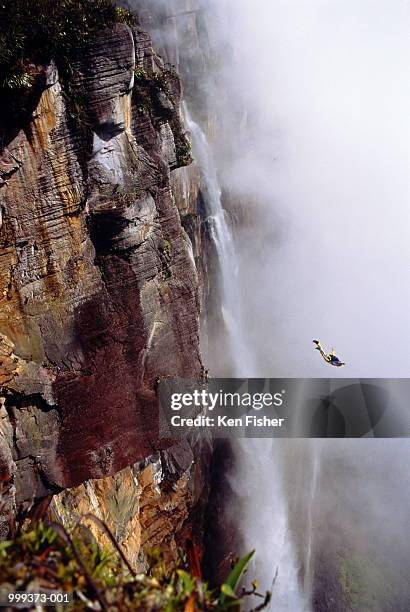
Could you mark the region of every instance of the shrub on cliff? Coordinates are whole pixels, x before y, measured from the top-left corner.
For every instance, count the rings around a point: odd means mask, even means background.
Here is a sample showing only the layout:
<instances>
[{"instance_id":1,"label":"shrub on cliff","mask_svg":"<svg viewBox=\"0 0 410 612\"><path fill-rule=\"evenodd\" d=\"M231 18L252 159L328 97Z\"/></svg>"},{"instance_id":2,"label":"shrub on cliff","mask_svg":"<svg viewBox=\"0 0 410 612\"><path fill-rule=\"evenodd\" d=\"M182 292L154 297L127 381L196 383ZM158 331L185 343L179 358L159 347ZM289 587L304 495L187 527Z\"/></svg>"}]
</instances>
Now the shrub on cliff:
<instances>
[{"instance_id":1,"label":"shrub on cliff","mask_svg":"<svg viewBox=\"0 0 410 612\"><path fill-rule=\"evenodd\" d=\"M182 560L179 568L167 570L158 551L149 556L149 571L137 574L130 565L110 532L101 520L86 515L100 526L114 546L107 548L100 547L88 529L80 525L69 533L61 525L55 524L47 526L42 523L25 533L21 533L11 541L0 542L0 591L2 601L8 601L8 596L16 591L23 592L58 591L72 594L74 600L64 609L80 611L93 610L160 612L181 612L241 610L242 602L235 592L240 578L253 553L237 562L226 581L219 589L211 590L205 582L190 573ZM259 602L255 610L262 610L269 602L271 594L259 595ZM256 595L256 586L249 594Z\"/></svg>"},{"instance_id":2,"label":"shrub on cliff","mask_svg":"<svg viewBox=\"0 0 410 612\"><path fill-rule=\"evenodd\" d=\"M53 58L65 64L77 56L84 44L99 30L119 22L131 23L133 19L130 13L115 6L112 0L0 0L0 87L4 90L22 89L30 86L32 79L31 64L43 64Z\"/></svg>"}]
</instances>

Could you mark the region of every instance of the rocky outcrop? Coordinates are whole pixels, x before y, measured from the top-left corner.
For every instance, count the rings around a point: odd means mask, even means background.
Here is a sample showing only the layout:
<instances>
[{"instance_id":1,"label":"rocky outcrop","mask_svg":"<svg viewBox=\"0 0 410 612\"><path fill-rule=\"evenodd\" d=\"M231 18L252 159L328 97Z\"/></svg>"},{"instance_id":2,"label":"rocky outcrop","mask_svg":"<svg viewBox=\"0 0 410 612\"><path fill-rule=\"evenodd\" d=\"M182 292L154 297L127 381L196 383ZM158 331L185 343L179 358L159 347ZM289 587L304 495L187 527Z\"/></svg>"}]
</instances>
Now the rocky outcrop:
<instances>
[{"instance_id":1,"label":"rocky outcrop","mask_svg":"<svg viewBox=\"0 0 410 612\"><path fill-rule=\"evenodd\" d=\"M171 564L179 559L180 550L185 547L187 540L200 542L203 521L198 513L203 511L204 494L207 490L207 473L204 463L209 461L209 452L195 453L187 442L181 442L164 451L158 452L142 462L126 468L114 475L101 479L87 481L78 487L66 490L54 497L50 509L51 516L68 527L72 527L79 521L88 526L102 544L109 544L108 539L92 519L82 518L90 512L104 522L109 528L132 564L143 572L145 568L144 550L161 549L167 563Z\"/></svg>"},{"instance_id":2,"label":"rocky outcrop","mask_svg":"<svg viewBox=\"0 0 410 612\"><path fill-rule=\"evenodd\" d=\"M154 3L149 0L121 0L122 5L132 10L137 9L141 25L149 31L153 39L155 46L163 57L176 66L184 84L184 96L188 103L191 111L200 119L203 126L210 122L211 111L215 106L215 101L210 99L212 92L208 85L213 76L213 63L215 59L215 49L211 48L208 19L208 13L214 9L207 0L174 0L158 1Z\"/></svg>"},{"instance_id":3,"label":"rocky outcrop","mask_svg":"<svg viewBox=\"0 0 410 612\"><path fill-rule=\"evenodd\" d=\"M185 107L204 132L209 142L214 142L217 133L222 132L226 117L218 117L218 101L214 98L226 95L223 82L216 83L216 48L211 41L212 28L210 16L215 9L203 0L173 0L150 2L150 0L120 0L122 6L128 9L137 11L140 23L151 35L156 47L169 64L175 65L183 83ZM219 265L207 218L209 213L206 209L201 190L200 172L194 160L193 164L173 172L171 178L173 191L178 195L176 199L180 210L182 223L191 240L200 281L202 310L205 315L201 323L201 347L206 359L207 347L212 341L213 336L220 338L223 326L219 290Z\"/></svg>"},{"instance_id":4,"label":"rocky outcrop","mask_svg":"<svg viewBox=\"0 0 410 612\"><path fill-rule=\"evenodd\" d=\"M197 195L186 193L186 171L176 169L190 162L189 147L180 118L180 87L178 77L153 51L148 35L139 28L118 25L100 33L74 67L69 87L63 86L54 63L39 70L44 83L29 121L10 132L0 157L0 370L1 398L0 473L3 489L4 516L69 487L81 487L80 497L91 500L97 488L134 488L130 498L140 500L146 471L134 467L142 460L156 455L168 444L158 439L155 382L157 376L200 376L198 277L192 245L182 226L178 206L194 216L193 203ZM122 529L130 530L136 514L128 507L129 522L121 518ZM70 492L59 498L60 507L69 504ZM99 483L81 484L91 479L106 479ZM116 496L107 495L107 505Z\"/></svg>"}]
</instances>

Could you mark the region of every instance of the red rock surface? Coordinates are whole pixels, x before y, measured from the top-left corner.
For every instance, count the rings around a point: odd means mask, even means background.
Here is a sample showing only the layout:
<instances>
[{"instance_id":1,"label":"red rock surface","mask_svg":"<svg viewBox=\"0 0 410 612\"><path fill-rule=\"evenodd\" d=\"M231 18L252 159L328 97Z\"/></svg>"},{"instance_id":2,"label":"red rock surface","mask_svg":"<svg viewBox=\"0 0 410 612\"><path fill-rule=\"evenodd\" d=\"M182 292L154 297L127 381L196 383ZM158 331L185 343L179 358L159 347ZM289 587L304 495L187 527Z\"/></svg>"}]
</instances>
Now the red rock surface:
<instances>
[{"instance_id":1,"label":"red rock surface","mask_svg":"<svg viewBox=\"0 0 410 612\"><path fill-rule=\"evenodd\" d=\"M1 403L0 469L7 491L8 508L25 507L52 492L79 485L87 479L110 476L161 449L157 431L157 401L153 388L157 375L200 376L198 277L191 242L181 225L179 210L170 186L170 172L190 160L180 117L180 88L178 79L155 54L146 32L119 25L100 34L76 67L69 93L63 90L55 65L45 67L44 87L28 122L16 128L0 155L0 367Z\"/></svg>"}]
</instances>

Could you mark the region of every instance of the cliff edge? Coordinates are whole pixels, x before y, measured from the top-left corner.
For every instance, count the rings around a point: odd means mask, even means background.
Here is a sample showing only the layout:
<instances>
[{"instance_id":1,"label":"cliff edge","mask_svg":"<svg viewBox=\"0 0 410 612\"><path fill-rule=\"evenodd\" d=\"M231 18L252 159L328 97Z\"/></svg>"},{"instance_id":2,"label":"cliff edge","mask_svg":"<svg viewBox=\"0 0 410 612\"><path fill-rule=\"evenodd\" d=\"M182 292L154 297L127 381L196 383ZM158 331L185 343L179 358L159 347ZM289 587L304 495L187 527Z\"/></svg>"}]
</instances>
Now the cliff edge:
<instances>
[{"instance_id":1,"label":"cliff edge","mask_svg":"<svg viewBox=\"0 0 410 612\"><path fill-rule=\"evenodd\" d=\"M192 179L176 175L170 188L171 171L190 163L190 147L181 122L180 106L181 92L178 75L154 53L149 37L141 28L120 23L97 34L76 63L67 89L54 62L36 68L37 98L28 117L21 125L4 125L0 161L0 468L3 498L2 534L6 534L16 513L35 508L67 488L78 487L54 499L54 510L63 517L77 512L80 498L85 509L103 513L102 506L120 498L119 489L128 482L124 514L112 511L115 526L133 531L132 522L138 520L142 491L147 490L151 503L167 473L169 496L188 486L193 465L192 449L183 445L165 453L157 431L158 408L154 382L158 376L200 377L202 367L199 346L199 281L191 242L182 227L179 208L186 213L191 203L175 201L174 193L187 192L180 180L188 181L188 200L195 202L195 170ZM182 520L188 515L186 494L183 503ZM117 474L127 468L125 480Z\"/></svg>"}]
</instances>

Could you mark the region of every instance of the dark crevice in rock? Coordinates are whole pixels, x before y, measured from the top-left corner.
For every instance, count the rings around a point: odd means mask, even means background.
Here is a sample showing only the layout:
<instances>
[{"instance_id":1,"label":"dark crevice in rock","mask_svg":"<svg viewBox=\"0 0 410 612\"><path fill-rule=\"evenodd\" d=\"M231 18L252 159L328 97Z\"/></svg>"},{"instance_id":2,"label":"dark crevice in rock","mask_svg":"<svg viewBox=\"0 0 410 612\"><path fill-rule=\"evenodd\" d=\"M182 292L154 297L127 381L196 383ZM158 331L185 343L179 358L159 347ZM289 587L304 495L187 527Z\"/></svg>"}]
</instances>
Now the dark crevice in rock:
<instances>
[{"instance_id":1,"label":"dark crevice in rock","mask_svg":"<svg viewBox=\"0 0 410 612\"><path fill-rule=\"evenodd\" d=\"M42 67L38 67L38 72L30 89L6 92L3 89L0 96L0 153L17 136L18 132L22 129L26 131L29 140L31 118L34 111L37 107L40 99L43 93L47 88L45 71Z\"/></svg>"},{"instance_id":2,"label":"dark crevice in rock","mask_svg":"<svg viewBox=\"0 0 410 612\"><path fill-rule=\"evenodd\" d=\"M8 389L1 389L0 391L5 395L5 406L8 411L18 410L29 407L34 407L40 411L44 412L48 412L52 410L56 410L56 406L49 405L40 394L26 394L15 391L11 391Z\"/></svg>"},{"instance_id":3,"label":"dark crevice in rock","mask_svg":"<svg viewBox=\"0 0 410 612\"><path fill-rule=\"evenodd\" d=\"M234 461L234 456L230 441L221 439L215 443L210 472L210 492L206 512L203 568L205 577L213 585L221 584L226 578L235 559L237 558L241 543L237 528L237 520L232 513L234 495L228 479L228 474L232 472Z\"/></svg>"},{"instance_id":4,"label":"dark crevice in rock","mask_svg":"<svg viewBox=\"0 0 410 612\"><path fill-rule=\"evenodd\" d=\"M96 212L89 217L90 236L96 250L96 256L102 256L114 253L113 240L126 228L130 225L131 221L123 217L120 211L113 210L113 211Z\"/></svg>"}]
</instances>

